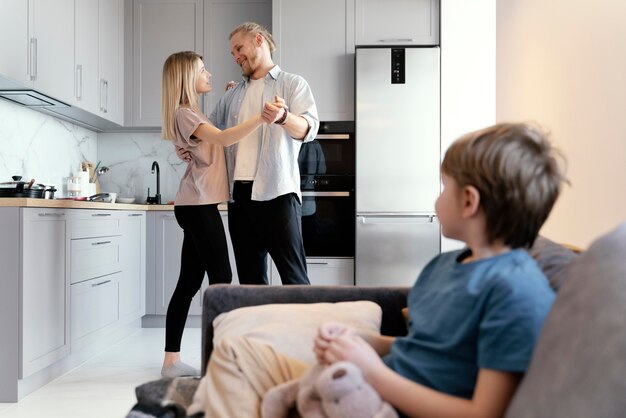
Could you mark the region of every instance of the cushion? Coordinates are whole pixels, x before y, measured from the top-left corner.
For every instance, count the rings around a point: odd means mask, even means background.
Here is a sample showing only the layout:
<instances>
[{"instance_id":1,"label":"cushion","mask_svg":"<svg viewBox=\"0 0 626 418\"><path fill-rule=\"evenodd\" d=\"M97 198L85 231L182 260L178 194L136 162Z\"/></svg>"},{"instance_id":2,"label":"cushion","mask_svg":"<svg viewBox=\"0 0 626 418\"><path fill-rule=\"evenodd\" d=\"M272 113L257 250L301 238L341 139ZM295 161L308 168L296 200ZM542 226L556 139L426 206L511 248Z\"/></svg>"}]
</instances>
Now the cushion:
<instances>
[{"instance_id":1,"label":"cushion","mask_svg":"<svg viewBox=\"0 0 626 418\"><path fill-rule=\"evenodd\" d=\"M510 418L533 417L592 417L597 418L622 416L626 410L626 337L626 222L612 232L598 239L566 269L562 285L551 311L546 320L527 373L514 397L506 416Z\"/></svg>"},{"instance_id":2,"label":"cushion","mask_svg":"<svg viewBox=\"0 0 626 418\"><path fill-rule=\"evenodd\" d=\"M356 301L352 302L297 304L271 304L238 308L229 312L223 313L216 317L213 324L215 330L213 344L217 345L222 338L229 336L247 336L274 346L277 350L309 364L315 364L315 356L313 352L313 342L319 325L327 321L333 321L343 323L362 331L380 332L382 309L378 304L370 301Z\"/></svg>"},{"instance_id":3,"label":"cushion","mask_svg":"<svg viewBox=\"0 0 626 418\"><path fill-rule=\"evenodd\" d=\"M553 290L558 291L563 281L564 275L566 268L578 255L569 249L542 236L538 236L533 245L528 251L535 260L548 279Z\"/></svg>"}]
</instances>

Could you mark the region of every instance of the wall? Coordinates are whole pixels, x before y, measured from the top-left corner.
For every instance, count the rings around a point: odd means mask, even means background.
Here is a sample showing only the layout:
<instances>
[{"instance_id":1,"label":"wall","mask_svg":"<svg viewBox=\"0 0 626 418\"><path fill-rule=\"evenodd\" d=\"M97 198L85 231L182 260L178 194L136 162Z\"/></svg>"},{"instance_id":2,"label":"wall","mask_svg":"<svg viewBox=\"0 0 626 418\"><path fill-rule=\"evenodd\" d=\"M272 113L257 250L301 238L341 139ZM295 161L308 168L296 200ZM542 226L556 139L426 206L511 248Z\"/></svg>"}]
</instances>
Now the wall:
<instances>
[{"instance_id":1,"label":"wall","mask_svg":"<svg viewBox=\"0 0 626 418\"><path fill-rule=\"evenodd\" d=\"M623 113L626 108L626 40L623 23L626 19L626 3L619 0L608 0L593 4L580 0L510 0L497 4L497 117L498 121L535 120L548 128L556 145L563 150L568 160L568 176L572 184L564 190L541 233L553 239L586 247L596 237L626 220L626 120Z\"/></svg>"},{"instance_id":2,"label":"wall","mask_svg":"<svg viewBox=\"0 0 626 418\"><path fill-rule=\"evenodd\" d=\"M494 124L496 116L496 39L496 0L443 0L441 4L441 152L442 158L449 145L464 133L482 128ZM461 247L463 243L443 237L442 242L442 252Z\"/></svg>"},{"instance_id":3,"label":"wall","mask_svg":"<svg viewBox=\"0 0 626 418\"><path fill-rule=\"evenodd\" d=\"M97 153L97 137L96 133L61 120L12 103L5 100L0 100L0 182L12 181L11 176L20 174L25 181L34 178L36 182L56 186L58 190L56 197L64 193L66 178L79 169L81 161L96 161Z\"/></svg>"},{"instance_id":4,"label":"wall","mask_svg":"<svg viewBox=\"0 0 626 418\"><path fill-rule=\"evenodd\" d=\"M176 156L172 143L161 139L159 133L99 133L98 138L98 155L103 165L109 167L109 171L100 177L101 190L105 192L117 192L119 197L135 197L137 202L145 202L150 187L150 195L156 195L156 174L151 174L151 168L153 161L157 161L160 169L160 179L162 202L173 201L181 178L186 168L186 164Z\"/></svg>"}]
</instances>

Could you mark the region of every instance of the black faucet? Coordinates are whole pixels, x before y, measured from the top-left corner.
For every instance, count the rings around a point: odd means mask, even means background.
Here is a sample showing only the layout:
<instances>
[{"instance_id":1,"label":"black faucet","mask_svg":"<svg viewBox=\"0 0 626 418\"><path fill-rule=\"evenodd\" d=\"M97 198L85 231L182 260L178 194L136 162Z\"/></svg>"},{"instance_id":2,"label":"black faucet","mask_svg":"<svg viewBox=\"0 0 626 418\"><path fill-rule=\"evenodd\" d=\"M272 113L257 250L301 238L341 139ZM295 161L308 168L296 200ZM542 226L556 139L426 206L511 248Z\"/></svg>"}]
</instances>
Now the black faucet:
<instances>
[{"instance_id":1,"label":"black faucet","mask_svg":"<svg viewBox=\"0 0 626 418\"><path fill-rule=\"evenodd\" d=\"M159 165L157 161L153 161L151 171L154 175L156 169L156 195L152 197L151 198L149 188L148 191L147 204L161 204L160 183L160 170Z\"/></svg>"}]
</instances>

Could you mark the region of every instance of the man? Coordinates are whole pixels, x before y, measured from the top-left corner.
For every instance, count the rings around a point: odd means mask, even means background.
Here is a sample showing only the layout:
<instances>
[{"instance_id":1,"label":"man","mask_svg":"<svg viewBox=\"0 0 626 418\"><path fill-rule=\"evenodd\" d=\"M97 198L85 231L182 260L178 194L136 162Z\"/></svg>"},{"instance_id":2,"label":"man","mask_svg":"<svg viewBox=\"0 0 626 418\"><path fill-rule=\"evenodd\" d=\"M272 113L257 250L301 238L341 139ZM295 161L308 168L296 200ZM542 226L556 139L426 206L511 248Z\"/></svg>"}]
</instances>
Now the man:
<instances>
[{"instance_id":1,"label":"man","mask_svg":"<svg viewBox=\"0 0 626 418\"><path fill-rule=\"evenodd\" d=\"M320 126L316 106L309 84L300 76L282 71L272 60L272 53L276 48L271 35L264 27L252 22L247 22L234 29L229 38L231 54L242 70L243 80L226 92L210 115L210 120L221 130L235 125L261 109L268 118L278 118L275 124L262 127L238 143L225 149L231 197L228 207L230 232L240 284L268 284L266 262L268 251L274 261L284 284L309 284L301 230L301 205L300 176L297 158L302 143L313 140Z\"/></svg>"}]
</instances>

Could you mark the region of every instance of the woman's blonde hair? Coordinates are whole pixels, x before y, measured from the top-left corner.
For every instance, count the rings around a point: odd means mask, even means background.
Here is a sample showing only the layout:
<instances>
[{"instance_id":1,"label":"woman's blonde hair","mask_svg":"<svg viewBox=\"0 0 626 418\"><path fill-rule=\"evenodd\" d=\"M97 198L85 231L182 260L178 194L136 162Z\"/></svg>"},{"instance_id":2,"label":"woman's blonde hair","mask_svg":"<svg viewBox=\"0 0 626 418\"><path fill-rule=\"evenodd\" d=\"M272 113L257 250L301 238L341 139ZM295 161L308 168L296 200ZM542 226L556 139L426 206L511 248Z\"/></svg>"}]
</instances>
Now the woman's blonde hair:
<instances>
[{"instance_id":1,"label":"woman's blonde hair","mask_svg":"<svg viewBox=\"0 0 626 418\"><path fill-rule=\"evenodd\" d=\"M182 105L186 105L195 110L198 110L198 95L195 89L195 84L198 74L198 66L197 61L202 59L201 55L192 51L184 51L172 54L166 60L163 67L161 100L162 104L162 138L170 140L176 140L175 122L177 109Z\"/></svg>"}]
</instances>

